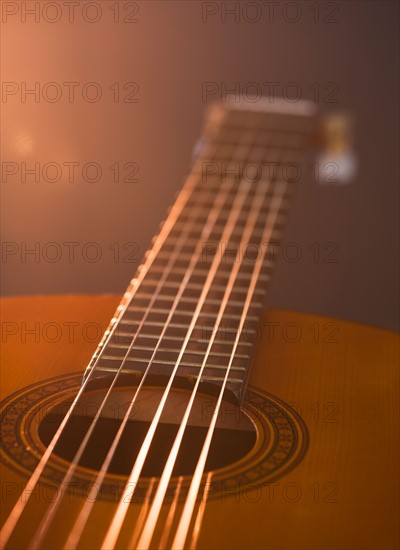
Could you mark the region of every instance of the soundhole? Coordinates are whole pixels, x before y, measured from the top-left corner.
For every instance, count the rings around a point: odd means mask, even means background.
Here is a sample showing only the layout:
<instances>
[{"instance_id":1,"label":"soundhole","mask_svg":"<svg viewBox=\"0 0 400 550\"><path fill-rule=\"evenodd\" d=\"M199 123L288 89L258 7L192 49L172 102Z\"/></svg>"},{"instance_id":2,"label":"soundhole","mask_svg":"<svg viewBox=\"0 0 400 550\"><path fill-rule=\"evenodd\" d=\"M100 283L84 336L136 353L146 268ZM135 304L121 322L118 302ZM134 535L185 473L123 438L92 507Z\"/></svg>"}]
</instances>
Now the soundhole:
<instances>
[{"instance_id":1,"label":"soundhole","mask_svg":"<svg viewBox=\"0 0 400 550\"><path fill-rule=\"evenodd\" d=\"M115 438L134 394L136 388L117 388L108 398L99 415L102 402L105 396L104 391L92 391L85 394L67 424L55 448L55 454L67 461L72 461L88 432L94 424L94 428L78 463L81 466L94 470L100 469ZM206 464L205 471L220 469L238 461L250 452L256 441L256 432L253 424L237 404L224 400L221 407ZM157 388L142 388L128 418L108 470L110 474L129 475L148 432L162 396L162 390ZM189 391L173 389L170 393L155 431L142 472L142 476L151 477L161 475L176 436L190 397ZM215 410L216 398L200 393L195 400L176 460L172 476L189 476L193 474ZM45 446L50 443L71 403L70 401L65 401L56 407L49 410L44 416L38 427L39 437Z\"/></svg>"}]
</instances>

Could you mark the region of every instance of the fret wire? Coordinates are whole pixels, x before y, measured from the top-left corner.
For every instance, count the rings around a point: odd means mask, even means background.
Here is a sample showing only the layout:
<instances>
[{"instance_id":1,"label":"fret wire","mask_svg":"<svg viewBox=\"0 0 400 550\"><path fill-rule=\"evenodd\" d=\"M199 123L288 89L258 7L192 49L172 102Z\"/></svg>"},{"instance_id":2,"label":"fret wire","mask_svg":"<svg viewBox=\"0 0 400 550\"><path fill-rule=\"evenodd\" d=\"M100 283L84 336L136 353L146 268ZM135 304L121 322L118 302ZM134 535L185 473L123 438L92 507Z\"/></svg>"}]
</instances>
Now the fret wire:
<instances>
[{"instance_id":1,"label":"fret wire","mask_svg":"<svg viewBox=\"0 0 400 550\"><path fill-rule=\"evenodd\" d=\"M207 376L207 380L210 380L215 382L218 381L223 381L225 377ZM229 382L232 383L239 384L243 384L243 380L238 378L228 378ZM113 369L105 367L99 367L99 371L104 372L115 373L115 369ZM122 368L120 373L132 374L132 370Z\"/></svg>"},{"instance_id":2,"label":"fret wire","mask_svg":"<svg viewBox=\"0 0 400 550\"><path fill-rule=\"evenodd\" d=\"M229 274L229 270L235 262L233 254L241 250L239 246L234 246L235 243L229 243L230 247L228 247L228 242L222 254L220 253L223 251L217 251L214 253L209 253L206 258L199 259L196 265L202 266L207 264L212 261L213 257L218 254L224 256L224 264L220 267L222 274ZM255 260L250 257L243 257L243 268L244 274L246 274L250 264L253 264ZM177 261L177 267L184 267L188 265L188 259L189 255L185 255ZM163 267L164 263L168 261L168 254L158 256L157 262L157 266ZM268 267L273 267L273 262L267 258L264 258L263 263Z\"/></svg>"},{"instance_id":3,"label":"fret wire","mask_svg":"<svg viewBox=\"0 0 400 550\"><path fill-rule=\"evenodd\" d=\"M191 283L190 286L188 283L187 288L189 289L200 290L202 289L202 285L200 284ZM178 288L180 283L170 282L167 281L164 285L165 287L170 288ZM141 286L143 287L148 286L152 286L156 284L158 280L151 281L150 279L148 280L143 282ZM213 287L213 291L224 291L226 287L219 285L214 285ZM248 290L244 288L240 291L245 292ZM257 291L258 293L262 293L262 292L259 288Z\"/></svg>"},{"instance_id":4,"label":"fret wire","mask_svg":"<svg viewBox=\"0 0 400 550\"><path fill-rule=\"evenodd\" d=\"M159 308L152 308L152 314L159 314L168 316L170 310L166 309L166 310ZM176 317L182 316L185 317L191 317L194 311L176 311L174 315ZM148 309L144 307L138 307L133 309L128 310L129 312L134 313L140 313ZM211 313L204 312L199 314L199 317L205 318L212 319ZM224 317L232 320L239 319L240 315L228 314ZM251 321L257 321L259 316L253 316L249 315L248 318Z\"/></svg>"},{"instance_id":5,"label":"fret wire","mask_svg":"<svg viewBox=\"0 0 400 550\"><path fill-rule=\"evenodd\" d=\"M180 301L182 303L197 303L197 298L191 297L185 297L183 296ZM152 295L153 294L148 293L144 294L137 294L136 300L147 300L151 299ZM173 295L169 295L165 296L161 296L157 301L173 301L174 297ZM208 297L207 302L208 304L217 305L221 302L217 299L209 299ZM238 307L242 306L242 301L230 301L230 306Z\"/></svg>"},{"instance_id":6,"label":"fret wire","mask_svg":"<svg viewBox=\"0 0 400 550\"><path fill-rule=\"evenodd\" d=\"M136 345L133 351L152 351L152 348L144 346ZM174 353L179 351L178 349L160 348L159 347L159 351L165 353ZM214 351L211 355L214 355L220 357L229 357L230 354L218 352ZM109 343L109 347L113 348L117 348L125 349L122 344ZM201 355L204 353L200 350L190 350L190 354L197 355ZM239 354L235 357L243 359L247 359L248 357L247 355Z\"/></svg>"},{"instance_id":7,"label":"fret wire","mask_svg":"<svg viewBox=\"0 0 400 550\"><path fill-rule=\"evenodd\" d=\"M184 330L188 327L186 325L182 323L170 323L169 327L173 329ZM160 328L164 327L165 323L154 321L150 321L148 324L147 328L156 327ZM236 329L228 327L224 327L224 333L227 334L235 334ZM127 335L128 337L132 337L132 333L128 332ZM154 337L155 337L160 335L154 335ZM123 324L127 324L129 323L125 323Z\"/></svg>"},{"instance_id":8,"label":"fret wire","mask_svg":"<svg viewBox=\"0 0 400 550\"><path fill-rule=\"evenodd\" d=\"M144 339L158 340L160 334L151 334L141 333L137 340ZM169 335L165 335L162 340L168 340L182 342L182 338L180 337ZM217 340L217 346L228 346L232 343L224 340ZM253 342L242 341L237 345L247 347L253 347ZM204 344L204 340L200 339L192 339L190 344ZM132 337L132 333L122 331L118 334L123 337L126 336L127 338ZM236 330L230 329L230 334L236 334ZM248 355L245 356L248 357Z\"/></svg>"},{"instance_id":9,"label":"fret wire","mask_svg":"<svg viewBox=\"0 0 400 550\"><path fill-rule=\"evenodd\" d=\"M165 365L174 366L176 363L176 361L166 360L164 359L161 361L154 360L153 363L154 366L158 364L163 367ZM147 358L142 358L128 357L125 362L130 362L147 364L148 360ZM191 363L183 360L180 364L181 367L188 368L199 368L202 366L196 363ZM226 371L226 366L217 365L210 363L206 364L206 368L210 369L214 369ZM121 356L116 356L108 355L103 357L106 360L117 361L121 362ZM236 367L232 367L232 370L242 371L245 372L247 368L243 367L238 367L234 366ZM100 364L99 368L103 366Z\"/></svg>"}]
</instances>

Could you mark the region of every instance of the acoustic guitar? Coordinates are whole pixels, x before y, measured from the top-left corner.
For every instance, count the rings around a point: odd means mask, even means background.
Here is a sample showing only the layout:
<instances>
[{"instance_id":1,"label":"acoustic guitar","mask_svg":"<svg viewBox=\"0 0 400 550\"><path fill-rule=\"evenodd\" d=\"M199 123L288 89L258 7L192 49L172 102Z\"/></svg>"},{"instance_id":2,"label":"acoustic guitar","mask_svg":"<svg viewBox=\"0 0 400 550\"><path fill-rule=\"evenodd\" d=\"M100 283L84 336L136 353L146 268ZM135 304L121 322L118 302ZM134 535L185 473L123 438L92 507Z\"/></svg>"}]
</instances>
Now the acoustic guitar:
<instances>
[{"instance_id":1,"label":"acoustic guitar","mask_svg":"<svg viewBox=\"0 0 400 550\"><path fill-rule=\"evenodd\" d=\"M145 258L119 304L115 296L58 296L6 298L2 300L1 504L2 512L1 549L190 549L349 550L398 548L398 338L390 331L319 316L277 310L261 311L274 263L273 250L280 246L286 215L317 120L313 104L263 100L253 104L228 102L210 108L191 172Z\"/></svg>"}]
</instances>

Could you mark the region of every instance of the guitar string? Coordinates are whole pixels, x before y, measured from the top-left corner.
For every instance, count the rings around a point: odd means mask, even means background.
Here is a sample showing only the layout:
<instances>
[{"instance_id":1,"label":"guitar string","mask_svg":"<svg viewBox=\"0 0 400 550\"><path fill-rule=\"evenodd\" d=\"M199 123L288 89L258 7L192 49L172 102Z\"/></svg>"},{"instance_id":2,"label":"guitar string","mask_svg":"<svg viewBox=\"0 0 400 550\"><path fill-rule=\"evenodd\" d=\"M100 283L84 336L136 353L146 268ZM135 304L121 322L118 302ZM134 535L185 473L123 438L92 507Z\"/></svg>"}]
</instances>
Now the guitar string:
<instances>
[{"instance_id":1,"label":"guitar string","mask_svg":"<svg viewBox=\"0 0 400 550\"><path fill-rule=\"evenodd\" d=\"M156 345L145 372L133 397L130 403L107 455L96 477L92 490L103 481L125 427L137 398L139 391L143 384L153 362L155 356L166 330L168 321L167 320ZM89 494L72 529L66 544L65 548L74 548L78 541L82 533L94 502ZM213 228L225 201L229 196L232 186L225 186L220 189L215 201L215 209L210 212L208 220L202 232L202 238L207 239ZM179 289L170 313L171 318L176 309L183 291L186 286L186 281L184 277ZM122 369L124 362L119 366ZM193 263L192 269L197 261ZM194 220L192 226L196 223ZM199 242L202 242L201 237Z\"/></svg>"},{"instance_id":2,"label":"guitar string","mask_svg":"<svg viewBox=\"0 0 400 550\"><path fill-rule=\"evenodd\" d=\"M103 542L101 550L109 550L114 548L118 537L139 477L149 450L153 437L174 379L189 340L214 278L217 268L217 254L214 258L200 297L193 316L179 355L176 362L155 414L130 474L124 491ZM246 195L237 194L234 201L234 205L231 210L222 236L220 242L227 242L234 227L232 227L232 218L238 217L245 201L244 196L248 195L250 188L248 182L242 180L239 185L239 191L243 188L247 191ZM200 242L196 248L201 249L203 244ZM167 324L168 324L172 315L167 318ZM240 203L238 208L236 203ZM198 263L196 259L194 263Z\"/></svg>"},{"instance_id":3,"label":"guitar string","mask_svg":"<svg viewBox=\"0 0 400 550\"><path fill-rule=\"evenodd\" d=\"M207 475L206 481L204 485L204 488L201 500L199 504L194 526L192 531L192 535L191 540L189 546L189 550L194 550L196 549L201 527L202 525L207 499L208 493L208 489L211 483L212 476L212 472L210 470Z\"/></svg>"},{"instance_id":4,"label":"guitar string","mask_svg":"<svg viewBox=\"0 0 400 550\"><path fill-rule=\"evenodd\" d=\"M179 476L173 500L169 509L167 518L165 523L160 541L158 546L158 550L163 550L167 547L167 543L172 527L172 525L178 503L181 488L183 480L183 476ZM144 524L144 520L137 524L138 530L140 535L141 526ZM132 545L130 541L128 548L136 548L137 544L133 544Z\"/></svg>"},{"instance_id":5,"label":"guitar string","mask_svg":"<svg viewBox=\"0 0 400 550\"><path fill-rule=\"evenodd\" d=\"M157 285L156 290L151 299L139 326L126 351L121 364L109 386L105 395L78 449L75 454L61 483L57 496L50 504L32 539L28 550L32 550L37 548L46 535L52 520L62 502L62 498L67 490L73 475L101 415L114 387L117 382L125 361L132 349L141 329L144 325L151 310L160 293L163 286L175 262L179 257L181 250L185 243L193 224L191 225L186 225L176 243L174 251L170 256L164 272ZM132 400L129 412L130 413L134 405L134 400ZM97 491L96 484L91 487ZM145 373L141 382L142 383L146 373Z\"/></svg>"},{"instance_id":6,"label":"guitar string","mask_svg":"<svg viewBox=\"0 0 400 550\"><path fill-rule=\"evenodd\" d=\"M136 523L139 526L145 518L147 514L148 509L150 505L150 501L154 486L156 478L152 477L148 489L146 493L145 500L141 507ZM135 547L136 545L139 534L134 532L132 538L130 542L130 546Z\"/></svg>"},{"instance_id":7,"label":"guitar string","mask_svg":"<svg viewBox=\"0 0 400 550\"><path fill-rule=\"evenodd\" d=\"M196 376L196 381L173 444L158 484L156 492L138 544L139 548L143 550L147 549L150 544L160 512L163 502L182 441L187 424L201 379L203 373L206 367L210 352L216 337L216 331L213 331L206 350L199 372ZM270 181L266 181L264 186L258 183L258 188L253 198L251 208L252 215L248 217L243 234L243 241L248 242L253 232L270 187ZM244 261L244 256L239 248L236 253L233 267L228 280L215 323L215 327L219 327L239 272Z\"/></svg>"},{"instance_id":8,"label":"guitar string","mask_svg":"<svg viewBox=\"0 0 400 550\"><path fill-rule=\"evenodd\" d=\"M176 532L172 545L173 550L182 550L185 544L202 478L206 461L209 451L213 434L215 429L217 417L219 412L223 396L234 357L248 311L266 252L264 247L261 257L260 262L256 263L250 283L249 289L244 306L229 362L227 370L220 390L218 399L196 468L190 485L187 497ZM273 210L275 220L279 213L279 208L281 203L284 198L284 192L288 184L283 181L281 186L275 186L281 191L276 199L277 207ZM273 222L266 225L263 235L263 242L269 242L274 229Z\"/></svg>"},{"instance_id":9,"label":"guitar string","mask_svg":"<svg viewBox=\"0 0 400 550\"><path fill-rule=\"evenodd\" d=\"M115 322L108 334L102 341L103 346L97 356L88 376L84 380L78 392L46 449L35 469L24 488L24 498L19 498L16 502L5 522L0 532L0 549L4 549L33 493L36 486L53 452L55 447L63 432L92 376L95 367L99 361L105 347L113 335L118 324L119 319L122 317L153 262L158 252L164 243L167 237L173 228L176 220L186 204L195 187L195 179L189 176L186 180L154 244L155 253L147 258L137 278L132 281L125 294L129 294L128 298L125 300L125 304L121 303L114 316Z\"/></svg>"}]
</instances>

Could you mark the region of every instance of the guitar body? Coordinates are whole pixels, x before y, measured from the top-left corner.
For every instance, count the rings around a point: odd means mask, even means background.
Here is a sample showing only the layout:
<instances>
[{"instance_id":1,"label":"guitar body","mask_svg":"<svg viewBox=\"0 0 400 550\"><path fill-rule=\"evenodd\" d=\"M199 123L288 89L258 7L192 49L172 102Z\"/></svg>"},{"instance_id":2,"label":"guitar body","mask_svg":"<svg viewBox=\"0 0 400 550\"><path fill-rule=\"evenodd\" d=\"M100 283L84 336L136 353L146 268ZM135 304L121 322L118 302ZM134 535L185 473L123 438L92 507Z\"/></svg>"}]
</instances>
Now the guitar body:
<instances>
[{"instance_id":1,"label":"guitar body","mask_svg":"<svg viewBox=\"0 0 400 550\"><path fill-rule=\"evenodd\" d=\"M212 476L197 545L200 549L355 549L398 549L398 367L398 338L394 333L353 323L286 311L268 311L263 317L245 403L250 415L257 407L265 413L259 416L255 449L235 464L226 466ZM59 296L3 299L2 424L2 461L1 465L2 521L6 519L38 461L41 445L37 432L38 412L57 395L76 392L84 369L119 300L116 296ZM26 548L34 529L56 492L57 468L61 471L69 465L60 459L32 498L8 544L9 548ZM114 508L111 496L95 501L90 522L78 547L99 549ZM63 500L55 519L56 528L49 531L44 548L63 548L70 526L82 503L79 494ZM122 531L117 547L126 547L146 502L144 486L130 505L126 523L131 529ZM174 494L162 511L166 523ZM262 423L270 436L262 438ZM183 505L178 498L177 511Z\"/></svg>"}]
</instances>

